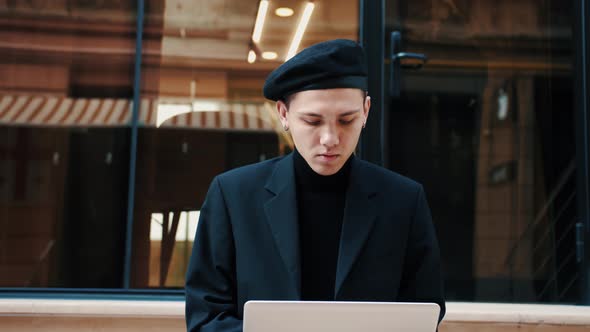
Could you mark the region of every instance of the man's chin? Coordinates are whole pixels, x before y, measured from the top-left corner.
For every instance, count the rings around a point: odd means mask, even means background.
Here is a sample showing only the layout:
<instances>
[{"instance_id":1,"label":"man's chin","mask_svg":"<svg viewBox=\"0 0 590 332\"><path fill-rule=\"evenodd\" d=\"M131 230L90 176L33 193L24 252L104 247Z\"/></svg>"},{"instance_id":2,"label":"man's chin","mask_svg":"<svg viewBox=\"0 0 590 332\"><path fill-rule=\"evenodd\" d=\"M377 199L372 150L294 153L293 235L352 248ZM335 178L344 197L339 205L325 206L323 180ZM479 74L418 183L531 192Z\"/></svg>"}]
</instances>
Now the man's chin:
<instances>
[{"instance_id":1,"label":"man's chin","mask_svg":"<svg viewBox=\"0 0 590 332\"><path fill-rule=\"evenodd\" d=\"M328 176L336 174L342 166L343 165L334 166L336 165L313 165L315 166L311 167L317 174L324 176Z\"/></svg>"}]
</instances>

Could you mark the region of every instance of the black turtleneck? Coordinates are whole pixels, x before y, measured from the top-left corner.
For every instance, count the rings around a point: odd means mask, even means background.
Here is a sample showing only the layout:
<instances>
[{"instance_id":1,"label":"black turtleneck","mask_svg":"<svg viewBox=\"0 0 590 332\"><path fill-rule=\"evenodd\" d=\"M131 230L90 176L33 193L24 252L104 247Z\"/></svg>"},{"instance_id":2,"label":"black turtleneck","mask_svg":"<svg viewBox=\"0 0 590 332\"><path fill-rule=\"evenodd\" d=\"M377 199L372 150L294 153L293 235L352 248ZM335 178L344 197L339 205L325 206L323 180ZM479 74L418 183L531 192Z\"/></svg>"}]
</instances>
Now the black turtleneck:
<instances>
[{"instance_id":1,"label":"black turtleneck","mask_svg":"<svg viewBox=\"0 0 590 332\"><path fill-rule=\"evenodd\" d=\"M329 176L322 176L313 171L302 156L295 149L294 153L294 166L296 179L301 262L301 290L302 300L334 300L334 295L336 272L341 230L343 221L346 191L348 185L352 156L337 173Z\"/></svg>"}]
</instances>

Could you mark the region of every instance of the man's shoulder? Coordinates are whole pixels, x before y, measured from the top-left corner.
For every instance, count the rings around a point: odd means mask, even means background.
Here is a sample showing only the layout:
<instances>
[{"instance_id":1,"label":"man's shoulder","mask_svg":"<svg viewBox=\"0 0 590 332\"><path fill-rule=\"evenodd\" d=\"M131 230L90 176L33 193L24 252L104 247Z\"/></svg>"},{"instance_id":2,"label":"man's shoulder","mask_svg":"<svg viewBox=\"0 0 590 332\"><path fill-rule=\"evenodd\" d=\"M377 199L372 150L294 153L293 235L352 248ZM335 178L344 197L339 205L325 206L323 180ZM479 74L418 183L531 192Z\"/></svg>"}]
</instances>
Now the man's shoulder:
<instances>
[{"instance_id":1,"label":"man's shoulder","mask_svg":"<svg viewBox=\"0 0 590 332\"><path fill-rule=\"evenodd\" d=\"M417 181L391 170L364 160L359 159L359 163L363 172L364 179L371 182L379 188L387 188L391 190L409 192L414 192L421 189L422 185Z\"/></svg>"},{"instance_id":2,"label":"man's shoulder","mask_svg":"<svg viewBox=\"0 0 590 332\"><path fill-rule=\"evenodd\" d=\"M280 156L267 160L235 168L227 171L217 176L219 180L225 183L235 184L238 183L259 183L262 179L266 179L274 170L277 163L282 160L286 156Z\"/></svg>"}]
</instances>

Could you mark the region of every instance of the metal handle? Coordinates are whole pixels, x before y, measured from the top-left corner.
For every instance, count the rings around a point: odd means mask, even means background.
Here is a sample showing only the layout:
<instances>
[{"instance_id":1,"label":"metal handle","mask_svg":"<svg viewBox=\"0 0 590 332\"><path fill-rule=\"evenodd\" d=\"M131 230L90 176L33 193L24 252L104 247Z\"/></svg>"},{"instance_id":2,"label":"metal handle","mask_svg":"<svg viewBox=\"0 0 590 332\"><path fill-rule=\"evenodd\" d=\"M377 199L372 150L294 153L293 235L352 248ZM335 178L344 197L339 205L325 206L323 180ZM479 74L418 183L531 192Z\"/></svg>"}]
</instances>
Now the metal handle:
<instances>
[{"instance_id":1,"label":"metal handle","mask_svg":"<svg viewBox=\"0 0 590 332\"><path fill-rule=\"evenodd\" d=\"M425 63L427 62L427 58L426 55L417 53L404 52L400 52L400 53L395 54L392 56L392 60L395 61L400 61L401 68L418 69L422 68ZM408 65L401 64L401 59L411 59L420 60L420 62L416 64Z\"/></svg>"},{"instance_id":2,"label":"metal handle","mask_svg":"<svg viewBox=\"0 0 590 332\"><path fill-rule=\"evenodd\" d=\"M427 60L427 56L423 54L407 52L400 52L401 46L401 33L398 31L392 31L390 38L390 96L394 98L398 98L400 94L401 78L401 68L417 70L423 67ZM404 59L410 59L419 60L418 63L409 65L400 63Z\"/></svg>"}]
</instances>

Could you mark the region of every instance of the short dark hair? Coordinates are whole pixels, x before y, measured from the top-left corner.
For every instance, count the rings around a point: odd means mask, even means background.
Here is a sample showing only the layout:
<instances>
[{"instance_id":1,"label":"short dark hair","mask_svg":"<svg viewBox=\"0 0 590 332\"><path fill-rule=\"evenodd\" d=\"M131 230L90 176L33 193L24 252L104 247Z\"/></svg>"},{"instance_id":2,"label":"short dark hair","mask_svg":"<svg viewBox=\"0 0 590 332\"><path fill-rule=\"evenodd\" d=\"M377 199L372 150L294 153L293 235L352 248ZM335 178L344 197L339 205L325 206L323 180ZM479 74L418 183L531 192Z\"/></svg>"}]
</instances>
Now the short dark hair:
<instances>
[{"instance_id":1,"label":"short dark hair","mask_svg":"<svg viewBox=\"0 0 590 332\"><path fill-rule=\"evenodd\" d=\"M290 105L291 102L294 96L297 92L285 96L285 97L280 98L279 100L282 101L286 104L287 109L289 109ZM362 90L360 91L364 94L363 98L363 102L367 97L368 95L368 91L364 90Z\"/></svg>"}]
</instances>

